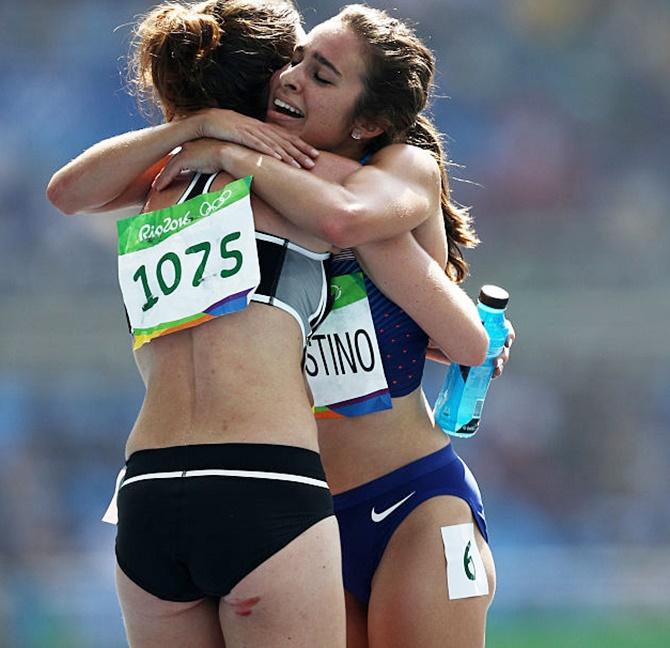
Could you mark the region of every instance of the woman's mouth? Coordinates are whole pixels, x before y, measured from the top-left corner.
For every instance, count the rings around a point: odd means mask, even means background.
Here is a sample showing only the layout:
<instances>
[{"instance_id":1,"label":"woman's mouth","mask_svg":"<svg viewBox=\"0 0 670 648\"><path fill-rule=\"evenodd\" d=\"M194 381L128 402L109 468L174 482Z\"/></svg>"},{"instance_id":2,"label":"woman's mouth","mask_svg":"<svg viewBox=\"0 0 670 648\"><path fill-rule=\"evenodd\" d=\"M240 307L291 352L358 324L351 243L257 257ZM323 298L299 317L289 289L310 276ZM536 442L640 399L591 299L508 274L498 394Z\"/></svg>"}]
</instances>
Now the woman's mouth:
<instances>
[{"instance_id":1,"label":"woman's mouth","mask_svg":"<svg viewBox=\"0 0 670 648\"><path fill-rule=\"evenodd\" d=\"M276 111L282 114L295 118L303 118L305 117L304 113L297 108L277 98L275 98L273 102L273 106Z\"/></svg>"}]
</instances>

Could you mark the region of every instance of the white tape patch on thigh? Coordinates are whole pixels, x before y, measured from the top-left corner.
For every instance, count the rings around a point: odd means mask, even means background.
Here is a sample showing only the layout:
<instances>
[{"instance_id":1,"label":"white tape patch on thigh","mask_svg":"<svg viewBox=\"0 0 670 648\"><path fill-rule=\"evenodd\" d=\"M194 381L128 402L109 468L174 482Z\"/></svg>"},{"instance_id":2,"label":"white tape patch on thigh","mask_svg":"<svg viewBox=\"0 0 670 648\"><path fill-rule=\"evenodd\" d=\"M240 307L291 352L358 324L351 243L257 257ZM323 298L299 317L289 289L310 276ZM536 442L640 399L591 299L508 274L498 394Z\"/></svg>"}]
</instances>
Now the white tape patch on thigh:
<instances>
[{"instance_id":1,"label":"white tape patch on thigh","mask_svg":"<svg viewBox=\"0 0 670 648\"><path fill-rule=\"evenodd\" d=\"M487 575L476 541L473 522L441 527L441 532L447 564L447 578L448 594L450 599L457 599L481 596L486 596L489 592Z\"/></svg>"}]
</instances>

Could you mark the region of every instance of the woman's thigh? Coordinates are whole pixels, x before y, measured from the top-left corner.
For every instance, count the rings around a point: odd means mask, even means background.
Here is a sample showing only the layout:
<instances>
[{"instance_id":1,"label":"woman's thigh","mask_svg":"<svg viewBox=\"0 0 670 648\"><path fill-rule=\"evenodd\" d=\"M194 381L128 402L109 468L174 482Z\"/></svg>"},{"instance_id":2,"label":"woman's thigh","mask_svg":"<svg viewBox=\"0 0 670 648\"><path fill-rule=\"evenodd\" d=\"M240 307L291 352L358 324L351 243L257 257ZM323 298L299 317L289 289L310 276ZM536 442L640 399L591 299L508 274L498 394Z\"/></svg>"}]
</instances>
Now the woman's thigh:
<instances>
[{"instance_id":1,"label":"woman's thigh","mask_svg":"<svg viewBox=\"0 0 670 648\"><path fill-rule=\"evenodd\" d=\"M338 526L333 515L312 526L241 580L221 602L219 612L227 648L237 648L243 646L271 646L275 648L345 648L345 614Z\"/></svg>"},{"instance_id":2,"label":"woman's thigh","mask_svg":"<svg viewBox=\"0 0 670 648\"><path fill-rule=\"evenodd\" d=\"M367 607L358 601L352 594L345 590L346 624L346 642L347 648L368 648L367 631Z\"/></svg>"},{"instance_id":3,"label":"woman's thigh","mask_svg":"<svg viewBox=\"0 0 670 648\"><path fill-rule=\"evenodd\" d=\"M474 523L470 507L464 500L450 496L439 496L428 500L415 509L396 530L388 544L373 579L368 614L368 639L371 648L405 648L417 646L424 648L482 648L484 644L486 615L495 590L495 569L491 551ZM446 528L445 536L470 528L456 526L472 524L476 546L466 545L466 551L457 554L446 548L442 529ZM448 559L464 573L446 572ZM480 574L476 575L475 565L480 565ZM486 573L481 575L481 566Z\"/></svg>"},{"instance_id":4,"label":"woman's thigh","mask_svg":"<svg viewBox=\"0 0 670 648\"><path fill-rule=\"evenodd\" d=\"M129 644L131 648L153 648L160 646L175 648L191 648L195 646L206 648L226 648L218 618L218 601L214 599L202 599L192 602L176 602L163 600L145 591L128 578L117 564L116 569L116 580L117 590Z\"/></svg>"}]
</instances>

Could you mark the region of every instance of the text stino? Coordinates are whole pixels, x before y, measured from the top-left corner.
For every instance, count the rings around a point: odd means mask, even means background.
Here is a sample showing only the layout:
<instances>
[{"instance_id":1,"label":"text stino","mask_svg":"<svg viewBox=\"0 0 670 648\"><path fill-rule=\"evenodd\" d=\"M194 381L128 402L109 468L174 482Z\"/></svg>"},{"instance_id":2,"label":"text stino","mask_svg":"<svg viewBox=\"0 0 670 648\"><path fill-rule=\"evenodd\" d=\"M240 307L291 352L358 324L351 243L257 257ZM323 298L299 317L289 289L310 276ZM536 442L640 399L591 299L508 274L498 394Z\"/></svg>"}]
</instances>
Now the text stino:
<instances>
[{"instance_id":1,"label":"text stino","mask_svg":"<svg viewBox=\"0 0 670 648\"><path fill-rule=\"evenodd\" d=\"M320 373L330 376L331 372L335 375L356 374L360 372L370 372L375 368L376 360L373 344L367 331L360 329L352 334L348 331L343 335L338 333L326 334L316 334L312 336L306 353L305 364L305 372L312 378Z\"/></svg>"}]
</instances>

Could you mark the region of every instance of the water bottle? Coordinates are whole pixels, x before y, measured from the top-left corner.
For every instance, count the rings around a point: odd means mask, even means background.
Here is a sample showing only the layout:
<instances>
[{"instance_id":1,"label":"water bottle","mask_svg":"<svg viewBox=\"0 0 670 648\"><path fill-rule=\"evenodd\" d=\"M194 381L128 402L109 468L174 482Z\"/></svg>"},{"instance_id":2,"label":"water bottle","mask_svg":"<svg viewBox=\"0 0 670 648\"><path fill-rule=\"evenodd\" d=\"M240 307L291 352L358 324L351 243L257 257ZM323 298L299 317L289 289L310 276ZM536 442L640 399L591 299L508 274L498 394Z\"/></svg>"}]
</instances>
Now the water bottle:
<instances>
[{"instance_id":1,"label":"water bottle","mask_svg":"<svg viewBox=\"0 0 670 648\"><path fill-rule=\"evenodd\" d=\"M482 322L489 336L489 346L485 362L475 367L464 366L453 363L449 366L445 380L436 400L434 410L435 420L445 433L459 437L472 437L478 429L484 402L495 367L495 359L502 352L508 333L505 312L509 299L509 295L506 290L494 285L486 285L481 288L477 308Z\"/></svg>"}]
</instances>

